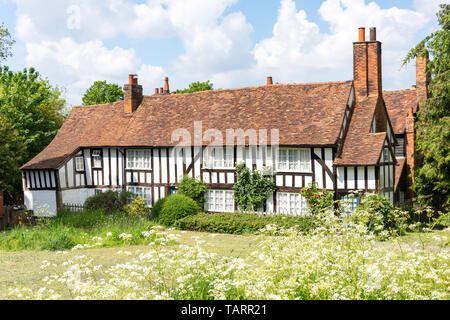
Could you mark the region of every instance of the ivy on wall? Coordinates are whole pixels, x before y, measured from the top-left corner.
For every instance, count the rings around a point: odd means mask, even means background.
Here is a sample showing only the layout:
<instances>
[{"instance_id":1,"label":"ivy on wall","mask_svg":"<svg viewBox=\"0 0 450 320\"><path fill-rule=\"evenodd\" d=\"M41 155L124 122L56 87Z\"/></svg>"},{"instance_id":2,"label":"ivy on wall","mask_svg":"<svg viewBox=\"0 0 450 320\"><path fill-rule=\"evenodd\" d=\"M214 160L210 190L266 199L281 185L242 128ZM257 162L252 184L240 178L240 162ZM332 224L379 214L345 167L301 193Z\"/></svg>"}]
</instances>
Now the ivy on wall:
<instances>
[{"instance_id":1,"label":"ivy on wall","mask_svg":"<svg viewBox=\"0 0 450 320\"><path fill-rule=\"evenodd\" d=\"M241 210L246 211L256 211L262 208L270 195L276 191L276 186L274 181L272 175L267 175L257 170L252 171L248 168L244 166L246 165L242 163L237 165L236 164L237 181L233 187L235 201Z\"/></svg>"}]
</instances>

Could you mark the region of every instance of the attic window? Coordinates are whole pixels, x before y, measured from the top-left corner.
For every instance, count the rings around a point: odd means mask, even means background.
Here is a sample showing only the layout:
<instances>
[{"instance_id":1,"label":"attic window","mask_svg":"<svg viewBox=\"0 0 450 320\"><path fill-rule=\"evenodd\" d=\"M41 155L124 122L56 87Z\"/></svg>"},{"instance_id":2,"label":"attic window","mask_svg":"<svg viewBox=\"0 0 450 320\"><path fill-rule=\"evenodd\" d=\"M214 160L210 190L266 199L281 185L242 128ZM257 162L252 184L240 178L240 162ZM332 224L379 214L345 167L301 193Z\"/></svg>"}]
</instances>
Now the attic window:
<instances>
[{"instance_id":1,"label":"attic window","mask_svg":"<svg viewBox=\"0 0 450 320\"><path fill-rule=\"evenodd\" d=\"M77 172L81 172L84 171L84 158L81 156L77 156L79 157L75 157L75 167Z\"/></svg>"},{"instance_id":2,"label":"attic window","mask_svg":"<svg viewBox=\"0 0 450 320\"><path fill-rule=\"evenodd\" d=\"M99 150L95 150L92 152L93 164L93 168L102 168L102 164L101 151Z\"/></svg>"}]
</instances>

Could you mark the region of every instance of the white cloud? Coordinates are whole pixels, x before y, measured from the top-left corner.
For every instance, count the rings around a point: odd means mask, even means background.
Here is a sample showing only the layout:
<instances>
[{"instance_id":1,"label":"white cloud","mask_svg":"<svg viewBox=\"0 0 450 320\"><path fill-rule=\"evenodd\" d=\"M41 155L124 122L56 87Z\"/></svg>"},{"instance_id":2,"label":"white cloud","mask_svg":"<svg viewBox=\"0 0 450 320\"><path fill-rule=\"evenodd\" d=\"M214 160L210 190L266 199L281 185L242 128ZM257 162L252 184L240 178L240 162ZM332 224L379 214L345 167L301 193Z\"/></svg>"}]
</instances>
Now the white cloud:
<instances>
[{"instance_id":1,"label":"white cloud","mask_svg":"<svg viewBox=\"0 0 450 320\"><path fill-rule=\"evenodd\" d=\"M275 82L306 82L344 80L353 79L353 57L352 42L357 41L358 33L357 29L361 26L372 27L377 27L377 39L383 43L383 81L389 87L409 86L408 79L413 79L413 68L399 72L402 58L406 56L407 51L414 45L414 36L420 30L435 16L428 11L400 9L394 6L388 9L383 9L375 3L362 0L328 0L323 2L319 10L319 15L329 26L328 30L321 30L317 24L309 20L305 12L297 8L295 2L291 0L281 0L276 24L274 25L272 37L262 40L255 45L253 52L257 64L247 71L255 76L254 80L249 83L263 83L266 75L272 75ZM245 72L241 70L239 73L229 72L213 75L218 85L231 83L232 78ZM425 0L415 0L418 4L425 5Z\"/></svg>"},{"instance_id":2,"label":"white cloud","mask_svg":"<svg viewBox=\"0 0 450 320\"><path fill-rule=\"evenodd\" d=\"M170 83L183 86L192 81L211 79L217 87L222 88L263 84L267 75L273 76L275 82L304 82L352 79L352 42L356 40L358 26L377 27L378 39L383 42L383 82L391 86L404 86L405 78L413 79L413 67L406 72L398 72L401 59L414 44L416 34L435 17L439 0L414 0L414 10L399 9L395 7L383 9L374 2L362 0L325 0L319 10L320 18L330 26L326 31L313 21L291 0L280 0L277 21L273 28L273 36L253 44L250 36L254 30L242 12L232 10L232 6L239 0L148 0L140 3L130 0L47 0L45 5L36 0L14 0L17 5L16 33L19 40L25 41L28 53L27 63L36 67L55 82L65 84L74 103L79 103L81 93L95 80L101 79L123 83L128 73L138 73L147 94L151 94L153 88L161 86L165 70L157 63L140 60L145 58L145 51L140 57L132 48L108 47L105 43L124 38L135 42L139 40L178 37L184 50L169 68L174 67ZM79 28L67 28L75 22L79 19ZM76 10L69 10L73 6L80 9L78 18Z\"/></svg>"}]
</instances>

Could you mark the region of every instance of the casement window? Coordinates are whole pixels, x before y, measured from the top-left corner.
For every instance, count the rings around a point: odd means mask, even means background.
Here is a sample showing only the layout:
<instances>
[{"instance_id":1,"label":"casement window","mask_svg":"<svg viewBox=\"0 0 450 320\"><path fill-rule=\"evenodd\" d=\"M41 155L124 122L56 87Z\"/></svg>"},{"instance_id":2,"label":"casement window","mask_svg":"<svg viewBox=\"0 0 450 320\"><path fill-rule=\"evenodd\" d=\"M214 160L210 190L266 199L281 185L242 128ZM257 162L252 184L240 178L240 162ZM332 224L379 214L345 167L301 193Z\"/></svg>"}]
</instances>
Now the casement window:
<instances>
[{"instance_id":1,"label":"casement window","mask_svg":"<svg viewBox=\"0 0 450 320\"><path fill-rule=\"evenodd\" d=\"M283 172L311 172L311 155L309 149L279 149L278 155L277 166L277 170Z\"/></svg>"},{"instance_id":2,"label":"casement window","mask_svg":"<svg viewBox=\"0 0 450 320\"><path fill-rule=\"evenodd\" d=\"M75 158L75 168L77 172L81 172L85 170L84 167L84 158L82 156L78 156L76 157Z\"/></svg>"},{"instance_id":3,"label":"casement window","mask_svg":"<svg viewBox=\"0 0 450 320\"><path fill-rule=\"evenodd\" d=\"M152 189L150 188L134 186L129 186L131 187L127 187L127 191L131 192L136 195L146 200L147 201L145 201L148 206L151 206L152 193Z\"/></svg>"},{"instance_id":4,"label":"casement window","mask_svg":"<svg viewBox=\"0 0 450 320\"><path fill-rule=\"evenodd\" d=\"M151 169L151 151L149 150L127 150L127 169Z\"/></svg>"},{"instance_id":5,"label":"casement window","mask_svg":"<svg viewBox=\"0 0 450 320\"><path fill-rule=\"evenodd\" d=\"M234 148L218 147L206 147L203 152L203 167L211 169L234 169Z\"/></svg>"},{"instance_id":6,"label":"casement window","mask_svg":"<svg viewBox=\"0 0 450 320\"><path fill-rule=\"evenodd\" d=\"M277 213L281 214L292 215L296 216L301 214L301 216L309 214L308 204L305 198L298 193L289 193L277 192Z\"/></svg>"},{"instance_id":7,"label":"casement window","mask_svg":"<svg viewBox=\"0 0 450 320\"><path fill-rule=\"evenodd\" d=\"M92 153L93 164L93 168L102 168L102 160L101 151L99 150L94 150Z\"/></svg>"},{"instance_id":8,"label":"casement window","mask_svg":"<svg viewBox=\"0 0 450 320\"><path fill-rule=\"evenodd\" d=\"M205 196L205 210L211 212L234 212L235 206L234 199L234 195L233 191L229 190L208 190Z\"/></svg>"}]
</instances>

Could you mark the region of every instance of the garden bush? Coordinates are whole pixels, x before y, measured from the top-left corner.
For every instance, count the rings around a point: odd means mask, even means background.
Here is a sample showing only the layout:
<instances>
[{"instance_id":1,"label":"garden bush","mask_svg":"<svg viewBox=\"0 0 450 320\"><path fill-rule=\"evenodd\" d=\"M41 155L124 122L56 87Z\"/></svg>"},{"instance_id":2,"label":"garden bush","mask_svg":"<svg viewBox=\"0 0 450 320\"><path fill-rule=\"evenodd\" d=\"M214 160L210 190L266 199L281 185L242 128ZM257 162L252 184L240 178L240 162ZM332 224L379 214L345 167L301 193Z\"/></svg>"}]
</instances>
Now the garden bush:
<instances>
[{"instance_id":1,"label":"garden bush","mask_svg":"<svg viewBox=\"0 0 450 320\"><path fill-rule=\"evenodd\" d=\"M194 200L198 205L200 209L204 209L205 199L205 195L207 191L206 184L202 181L197 180L194 178L190 178L189 176L185 175L181 181L178 188L177 193L184 195Z\"/></svg>"},{"instance_id":2,"label":"garden bush","mask_svg":"<svg viewBox=\"0 0 450 320\"><path fill-rule=\"evenodd\" d=\"M190 198L184 195L178 194L167 197L162 207L158 220L161 224L169 226L173 224L176 220L189 216L196 215L200 210L196 202Z\"/></svg>"},{"instance_id":3,"label":"garden bush","mask_svg":"<svg viewBox=\"0 0 450 320\"><path fill-rule=\"evenodd\" d=\"M151 219L154 221L158 221L164 204L167 198L160 198L153 206L151 212Z\"/></svg>"},{"instance_id":4,"label":"garden bush","mask_svg":"<svg viewBox=\"0 0 450 320\"><path fill-rule=\"evenodd\" d=\"M206 213L202 213L197 215L184 218L176 221L175 227L182 230L218 233L237 234L254 234L265 228L269 225L276 225L279 227L287 229L292 227L296 227L300 231L306 232L315 228L318 226L318 220L311 216L305 217L273 216L260 216L252 214L240 213L204 214Z\"/></svg>"},{"instance_id":5,"label":"garden bush","mask_svg":"<svg viewBox=\"0 0 450 320\"><path fill-rule=\"evenodd\" d=\"M300 192L303 197L305 197L309 205L310 211L312 215L316 215L330 209L334 208L334 192L324 189L321 192L318 188L315 182L308 187L302 188Z\"/></svg>"},{"instance_id":6,"label":"garden bush","mask_svg":"<svg viewBox=\"0 0 450 320\"><path fill-rule=\"evenodd\" d=\"M387 238L395 233L403 234L407 227L407 221L409 217L409 213L395 208L389 199L378 194L369 194L364 196L360 205L351 216L352 221L358 224L364 225L371 231L382 238Z\"/></svg>"},{"instance_id":7,"label":"garden bush","mask_svg":"<svg viewBox=\"0 0 450 320\"><path fill-rule=\"evenodd\" d=\"M133 201L132 203L128 205L128 204L123 207L124 212L128 215L132 217L134 217L149 218L151 214L151 209L146 203L145 199L141 198L142 197L137 196Z\"/></svg>"},{"instance_id":8,"label":"garden bush","mask_svg":"<svg viewBox=\"0 0 450 320\"><path fill-rule=\"evenodd\" d=\"M125 191L112 191L110 190L90 197L85 201L84 208L87 210L96 210L103 209L109 214L115 211L121 211L126 204L128 203L129 199L133 197L133 193Z\"/></svg>"}]
</instances>

